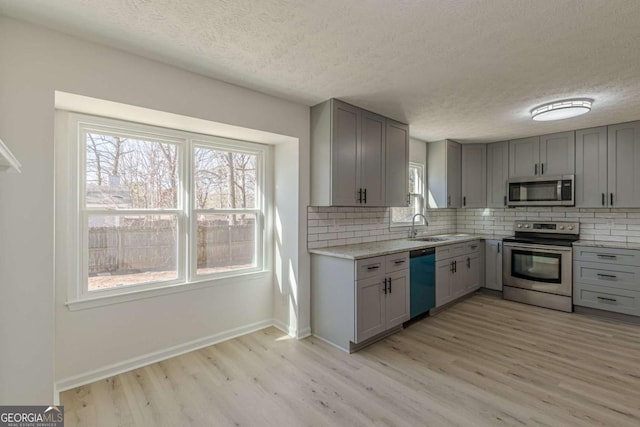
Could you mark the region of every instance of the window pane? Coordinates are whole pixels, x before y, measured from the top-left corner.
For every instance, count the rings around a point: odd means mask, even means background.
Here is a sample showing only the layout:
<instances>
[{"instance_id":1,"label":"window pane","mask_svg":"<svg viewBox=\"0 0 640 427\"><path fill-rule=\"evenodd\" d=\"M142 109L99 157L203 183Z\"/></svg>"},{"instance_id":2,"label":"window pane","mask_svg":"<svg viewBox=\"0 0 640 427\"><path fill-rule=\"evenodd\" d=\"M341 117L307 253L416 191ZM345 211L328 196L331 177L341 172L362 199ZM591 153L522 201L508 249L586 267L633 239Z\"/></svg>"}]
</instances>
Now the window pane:
<instances>
[{"instance_id":1,"label":"window pane","mask_svg":"<svg viewBox=\"0 0 640 427\"><path fill-rule=\"evenodd\" d=\"M92 291L153 282L169 281L177 278L177 262L176 258L177 238L177 215L89 215L88 254L88 290Z\"/></svg>"},{"instance_id":2,"label":"window pane","mask_svg":"<svg viewBox=\"0 0 640 427\"><path fill-rule=\"evenodd\" d=\"M178 145L96 132L87 132L86 137L86 207L121 209L172 208L177 207L178 178Z\"/></svg>"},{"instance_id":3,"label":"window pane","mask_svg":"<svg viewBox=\"0 0 640 427\"><path fill-rule=\"evenodd\" d=\"M194 160L193 174L196 208L200 209L209 208L255 208L257 204L257 155L226 151L202 147L194 147Z\"/></svg>"},{"instance_id":4,"label":"window pane","mask_svg":"<svg viewBox=\"0 0 640 427\"><path fill-rule=\"evenodd\" d=\"M256 267L256 215L252 213L227 215L223 214L208 214L198 215L197 222L197 274L201 275Z\"/></svg>"}]
</instances>

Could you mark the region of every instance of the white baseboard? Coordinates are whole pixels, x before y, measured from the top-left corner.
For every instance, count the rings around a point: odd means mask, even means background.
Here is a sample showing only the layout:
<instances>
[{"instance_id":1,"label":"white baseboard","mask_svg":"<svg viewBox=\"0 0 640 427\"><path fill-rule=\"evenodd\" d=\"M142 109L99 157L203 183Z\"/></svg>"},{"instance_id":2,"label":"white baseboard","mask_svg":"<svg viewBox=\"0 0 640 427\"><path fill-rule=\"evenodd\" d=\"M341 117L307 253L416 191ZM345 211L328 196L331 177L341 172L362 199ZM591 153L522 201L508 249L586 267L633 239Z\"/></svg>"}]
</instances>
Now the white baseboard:
<instances>
[{"instance_id":1,"label":"white baseboard","mask_svg":"<svg viewBox=\"0 0 640 427\"><path fill-rule=\"evenodd\" d=\"M307 337L311 336L311 330L310 326L305 328L298 331L297 339L303 339Z\"/></svg>"},{"instance_id":2,"label":"white baseboard","mask_svg":"<svg viewBox=\"0 0 640 427\"><path fill-rule=\"evenodd\" d=\"M278 323L283 323L270 319L240 327L199 339L158 351L124 361L61 380L55 383L55 394L74 388L101 380L107 378L154 363L225 341L236 337L250 333L272 326L282 329ZM287 333L285 329L282 330Z\"/></svg>"},{"instance_id":3,"label":"white baseboard","mask_svg":"<svg viewBox=\"0 0 640 427\"><path fill-rule=\"evenodd\" d=\"M273 326L280 330L284 333L290 336L295 337L296 335L296 331L294 327L285 323L278 319L274 319L273 322Z\"/></svg>"}]
</instances>

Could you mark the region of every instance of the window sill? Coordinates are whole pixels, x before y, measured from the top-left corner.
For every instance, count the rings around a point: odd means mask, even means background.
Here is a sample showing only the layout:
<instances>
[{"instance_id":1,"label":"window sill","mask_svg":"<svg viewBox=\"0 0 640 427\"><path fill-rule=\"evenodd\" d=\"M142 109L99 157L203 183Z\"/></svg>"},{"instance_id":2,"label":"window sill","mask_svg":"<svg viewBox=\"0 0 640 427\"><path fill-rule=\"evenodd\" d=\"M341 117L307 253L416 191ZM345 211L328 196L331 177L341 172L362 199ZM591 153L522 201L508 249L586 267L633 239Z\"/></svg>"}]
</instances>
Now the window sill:
<instances>
[{"instance_id":1,"label":"window sill","mask_svg":"<svg viewBox=\"0 0 640 427\"><path fill-rule=\"evenodd\" d=\"M191 282L186 282L148 289L133 289L129 291L115 294L96 296L81 299L69 300L65 304L70 311L77 311L110 305L123 303L165 295L181 292L190 291L212 287L232 284L239 281L252 281L266 278L272 274L272 270L261 270L263 271L253 272L218 278L209 278Z\"/></svg>"}]
</instances>

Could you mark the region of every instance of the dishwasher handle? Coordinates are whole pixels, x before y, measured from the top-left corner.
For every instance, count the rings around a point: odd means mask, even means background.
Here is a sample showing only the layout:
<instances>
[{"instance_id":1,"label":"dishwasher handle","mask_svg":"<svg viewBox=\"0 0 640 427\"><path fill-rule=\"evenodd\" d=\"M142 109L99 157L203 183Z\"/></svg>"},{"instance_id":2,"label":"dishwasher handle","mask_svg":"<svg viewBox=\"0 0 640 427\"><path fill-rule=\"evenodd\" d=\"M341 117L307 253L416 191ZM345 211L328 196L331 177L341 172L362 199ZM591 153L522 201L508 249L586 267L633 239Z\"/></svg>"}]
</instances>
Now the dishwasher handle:
<instances>
[{"instance_id":1,"label":"dishwasher handle","mask_svg":"<svg viewBox=\"0 0 640 427\"><path fill-rule=\"evenodd\" d=\"M410 258L414 258L424 256L431 255L435 254L435 248L423 248L425 249L420 249L411 251L410 254Z\"/></svg>"}]
</instances>

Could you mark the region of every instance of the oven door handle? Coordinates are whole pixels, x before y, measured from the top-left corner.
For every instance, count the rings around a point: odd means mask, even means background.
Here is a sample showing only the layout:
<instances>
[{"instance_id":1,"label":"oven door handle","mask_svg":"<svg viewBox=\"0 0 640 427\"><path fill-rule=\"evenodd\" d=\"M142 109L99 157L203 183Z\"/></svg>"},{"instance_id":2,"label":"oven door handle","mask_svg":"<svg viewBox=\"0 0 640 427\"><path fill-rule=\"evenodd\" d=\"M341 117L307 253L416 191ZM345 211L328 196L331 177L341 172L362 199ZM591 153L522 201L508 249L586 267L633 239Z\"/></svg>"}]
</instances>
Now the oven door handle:
<instances>
[{"instance_id":1,"label":"oven door handle","mask_svg":"<svg viewBox=\"0 0 640 427\"><path fill-rule=\"evenodd\" d=\"M505 242L503 244L503 249L507 249L507 248L523 250L527 251L536 250L539 252L556 253L568 253L572 252L572 247L556 246L549 245L531 244L525 244Z\"/></svg>"}]
</instances>

